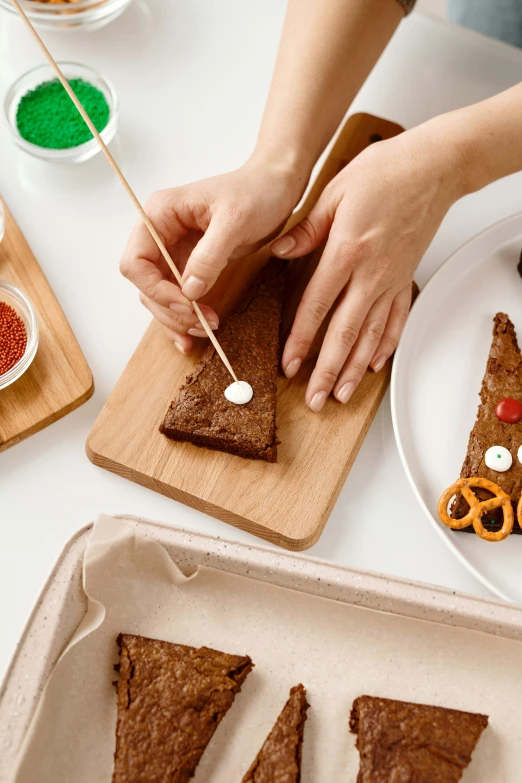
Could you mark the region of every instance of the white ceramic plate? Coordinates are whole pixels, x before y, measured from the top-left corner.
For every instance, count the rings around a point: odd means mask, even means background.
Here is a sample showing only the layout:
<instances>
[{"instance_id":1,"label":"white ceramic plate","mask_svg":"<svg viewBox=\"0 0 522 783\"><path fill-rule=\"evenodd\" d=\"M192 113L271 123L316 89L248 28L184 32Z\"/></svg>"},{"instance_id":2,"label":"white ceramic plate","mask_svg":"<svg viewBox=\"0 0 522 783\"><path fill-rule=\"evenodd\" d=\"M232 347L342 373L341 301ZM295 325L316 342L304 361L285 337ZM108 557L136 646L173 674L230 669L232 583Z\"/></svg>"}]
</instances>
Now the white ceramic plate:
<instances>
[{"instance_id":1,"label":"white ceramic plate","mask_svg":"<svg viewBox=\"0 0 522 783\"><path fill-rule=\"evenodd\" d=\"M420 295L412 310L394 360L391 391L393 425L401 459L412 487L425 513L454 554L494 593L503 599L522 603L522 536L513 535L498 543L485 542L476 535L452 531L439 521L437 511L438 498L459 476L479 403L479 393L492 338L493 317L498 311L507 313L514 324L522 345L522 280L516 269L522 246L522 212L491 227L471 240L453 254L435 274Z\"/></svg>"}]
</instances>

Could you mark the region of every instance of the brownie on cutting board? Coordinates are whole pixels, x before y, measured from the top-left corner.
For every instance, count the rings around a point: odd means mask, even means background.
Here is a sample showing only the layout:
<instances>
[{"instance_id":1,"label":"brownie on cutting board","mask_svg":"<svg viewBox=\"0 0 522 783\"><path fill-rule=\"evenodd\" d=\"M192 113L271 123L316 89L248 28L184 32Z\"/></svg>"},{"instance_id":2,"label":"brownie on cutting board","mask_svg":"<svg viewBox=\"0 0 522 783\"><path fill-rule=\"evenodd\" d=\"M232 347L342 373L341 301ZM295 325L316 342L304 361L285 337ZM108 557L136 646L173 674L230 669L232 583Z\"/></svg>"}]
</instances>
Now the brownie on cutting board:
<instances>
[{"instance_id":1,"label":"brownie on cutting board","mask_svg":"<svg viewBox=\"0 0 522 783\"><path fill-rule=\"evenodd\" d=\"M450 709L368 696L360 696L354 701L350 718L350 730L357 735L356 746L360 754L360 768L356 783L457 783L470 762L472 753L488 721L488 716Z\"/></svg>"},{"instance_id":2,"label":"brownie on cutting board","mask_svg":"<svg viewBox=\"0 0 522 783\"><path fill-rule=\"evenodd\" d=\"M120 651L117 703L118 708L113 783L187 783L192 777L206 747L253 666L250 657L231 655L204 647L195 648L128 634L120 634L117 641Z\"/></svg>"},{"instance_id":3,"label":"brownie on cutting board","mask_svg":"<svg viewBox=\"0 0 522 783\"><path fill-rule=\"evenodd\" d=\"M243 457L273 462L277 461L276 415L276 380L279 361L279 336L286 269L285 263L275 259L264 268L239 309L231 315L217 333L217 337L239 380L247 381L253 388L253 399L245 405L236 405L225 398L224 393L232 379L214 347L209 345L193 372L187 377L176 398L171 404L160 428L161 432L171 439L190 442L194 445L226 452Z\"/></svg>"},{"instance_id":4,"label":"brownie on cutting board","mask_svg":"<svg viewBox=\"0 0 522 783\"><path fill-rule=\"evenodd\" d=\"M500 399L511 398L522 402L522 355L519 348L514 325L506 314L497 313L494 318L493 338L480 393L480 403L475 424L469 438L468 448L461 472L461 477L481 477L491 480L507 493L511 498L516 520L516 509L522 490L522 465L518 458L518 450L522 443L522 420L517 423L508 423L500 420L495 413L495 408ZM511 468L504 472L494 471L485 465L485 453L491 446L503 446L511 453L513 460ZM502 529L503 513L500 508L483 515L482 521L487 525L488 530L495 531ZM462 519L469 512L469 506L463 495L458 495L451 509L451 516L455 519ZM489 498L493 495L487 490L479 488L473 490L480 502ZM515 522L512 533L521 534L522 530ZM474 533L474 527L470 525L462 531Z\"/></svg>"},{"instance_id":5,"label":"brownie on cutting board","mask_svg":"<svg viewBox=\"0 0 522 783\"><path fill-rule=\"evenodd\" d=\"M242 783L299 783L301 778L301 765L303 734L307 710L309 706L306 699L306 691L303 685L299 684L291 689L289 698L252 765L243 778Z\"/></svg>"}]
</instances>

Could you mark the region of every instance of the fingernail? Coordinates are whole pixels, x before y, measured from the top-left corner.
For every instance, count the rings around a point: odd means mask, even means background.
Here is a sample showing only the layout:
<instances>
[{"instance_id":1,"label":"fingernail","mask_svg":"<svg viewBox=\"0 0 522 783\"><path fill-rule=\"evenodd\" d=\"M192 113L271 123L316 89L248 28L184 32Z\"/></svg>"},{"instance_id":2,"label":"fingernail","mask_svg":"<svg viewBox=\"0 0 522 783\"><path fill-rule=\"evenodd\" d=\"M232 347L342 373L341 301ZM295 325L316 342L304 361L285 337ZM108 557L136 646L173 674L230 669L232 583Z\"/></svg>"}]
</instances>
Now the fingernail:
<instances>
[{"instance_id":1,"label":"fingernail","mask_svg":"<svg viewBox=\"0 0 522 783\"><path fill-rule=\"evenodd\" d=\"M298 358L294 358L288 365L285 370L285 374L288 379L293 378L298 372L301 365L301 360Z\"/></svg>"},{"instance_id":2,"label":"fingernail","mask_svg":"<svg viewBox=\"0 0 522 783\"><path fill-rule=\"evenodd\" d=\"M325 391L322 391L315 394L311 401L309 406L311 410L315 413L319 413L324 406L326 399L327 395Z\"/></svg>"},{"instance_id":3,"label":"fingernail","mask_svg":"<svg viewBox=\"0 0 522 783\"><path fill-rule=\"evenodd\" d=\"M207 323L212 330L216 330L218 327L218 323L213 320L208 320L207 318ZM194 328L204 330L204 328L200 321L197 321L195 325L194 324Z\"/></svg>"},{"instance_id":4,"label":"fingernail","mask_svg":"<svg viewBox=\"0 0 522 783\"><path fill-rule=\"evenodd\" d=\"M293 237L289 236L285 236L275 241L272 246L272 251L278 255L285 255L289 253L296 245L296 241Z\"/></svg>"},{"instance_id":5,"label":"fingernail","mask_svg":"<svg viewBox=\"0 0 522 783\"><path fill-rule=\"evenodd\" d=\"M350 398L351 397L355 387L354 383L350 381L345 383L341 388L336 396L339 402L343 403L343 404L347 403Z\"/></svg>"},{"instance_id":6,"label":"fingernail","mask_svg":"<svg viewBox=\"0 0 522 783\"><path fill-rule=\"evenodd\" d=\"M177 349L181 354L185 354L186 352L184 348L180 343L176 342L174 344Z\"/></svg>"},{"instance_id":7,"label":"fingernail","mask_svg":"<svg viewBox=\"0 0 522 783\"><path fill-rule=\"evenodd\" d=\"M188 305L177 303L171 303L169 306L171 310L181 315L193 315L193 309Z\"/></svg>"},{"instance_id":8,"label":"fingernail","mask_svg":"<svg viewBox=\"0 0 522 783\"><path fill-rule=\"evenodd\" d=\"M193 301L201 297L205 292L207 288L207 284L205 282L194 276L189 276L183 285L182 292L184 296Z\"/></svg>"},{"instance_id":9,"label":"fingernail","mask_svg":"<svg viewBox=\"0 0 522 783\"><path fill-rule=\"evenodd\" d=\"M203 328L191 328L186 332L190 335L196 337L203 337L207 336L207 334Z\"/></svg>"},{"instance_id":10,"label":"fingernail","mask_svg":"<svg viewBox=\"0 0 522 783\"><path fill-rule=\"evenodd\" d=\"M379 355L372 364L372 368L374 372L378 372L383 368L385 363L386 363L387 357L386 355Z\"/></svg>"}]
</instances>

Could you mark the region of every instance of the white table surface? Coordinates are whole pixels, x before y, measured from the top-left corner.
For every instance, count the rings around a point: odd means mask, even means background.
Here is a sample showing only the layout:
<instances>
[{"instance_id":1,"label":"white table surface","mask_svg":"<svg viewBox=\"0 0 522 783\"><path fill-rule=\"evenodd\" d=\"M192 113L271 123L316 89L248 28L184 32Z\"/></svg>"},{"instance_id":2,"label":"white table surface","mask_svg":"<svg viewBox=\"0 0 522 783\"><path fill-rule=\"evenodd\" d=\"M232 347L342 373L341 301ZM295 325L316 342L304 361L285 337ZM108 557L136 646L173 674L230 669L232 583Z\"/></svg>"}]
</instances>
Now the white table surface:
<instances>
[{"instance_id":1,"label":"white table surface","mask_svg":"<svg viewBox=\"0 0 522 783\"><path fill-rule=\"evenodd\" d=\"M62 168L36 161L14 147L4 127L0 126L0 189L54 289L93 371L97 392L87 404L50 427L0 455L0 678L4 672L40 589L67 540L100 512L125 512L237 540L254 541L250 535L91 465L83 452L89 430L148 324L148 314L138 303L136 291L118 275L118 259L136 215L102 157L76 168ZM155 189L176 185L233 168L245 159L254 143L273 66L284 10L281 0L259 2L198 0L182 3L166 0L136 1L122 18L98 33L45 34L46 41L57 59L81 61L98 69L114 83L121 101L121 131L113 151L142 199ZM387 397L383 402L321 539L308 553L340 564L421 580L480 595L488 593L447 550L418 507L398 459ZM521 80L522 52L417 14L405 21L351 109L372 112L411 127L440 112L483 99ZM478 231L521 208L522 174L517 174L463 200L450 211L417 273L421 286L451 252ZM0 12L0 99L16 76L41 61L41 55L18 21Z\"/></svg>"}]
</instances>

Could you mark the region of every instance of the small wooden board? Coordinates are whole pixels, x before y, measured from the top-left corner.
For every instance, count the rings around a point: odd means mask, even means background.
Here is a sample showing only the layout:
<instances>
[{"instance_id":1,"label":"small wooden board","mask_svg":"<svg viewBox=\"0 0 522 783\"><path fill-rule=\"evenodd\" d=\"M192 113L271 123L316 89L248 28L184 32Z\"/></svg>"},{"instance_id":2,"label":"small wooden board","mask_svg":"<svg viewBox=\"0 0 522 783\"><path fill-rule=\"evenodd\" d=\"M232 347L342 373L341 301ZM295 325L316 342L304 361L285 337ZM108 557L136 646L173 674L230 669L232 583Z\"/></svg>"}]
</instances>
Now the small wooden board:
<instances>
[{"instance_id":1,"label":"small wooden board","mask_svg":"<svg viewBox=\"0 0 522 783\"><path fill-rule=\"evenodd\" d=\"M277 464L249 460L168 440L158 429L170 402L199 355L184 357L177 352L158 325L152 322L94 425L87 442L87 454L93 463L288 549L303 550L314 544L318 539L389 383L390 363L379 373L368 372L349 403L344 406L329 398L321 415L313 414L304 403L305 389L318 351L314 351L293 380L278 377L277 421L280 444ZM326 185L341 168L372 142L391 137L403 131L398 125L369 115L355 115L348 119L302 208L290 218L289 226L308 213ZM223 319L233 308L246 286L270 255L265 247L249 259L229 264L212 293L212 302ZM291 272L295 276L291 300L285 303L286 327L290 323L302 290L317 264L321 253L320 248L308 258L294 262Z\"/></svg>"},{"instance_id":2,"label":"small wooden board","mask_svg":"<svg viewBox=\"0 0 522 783\"><path fill-rule=\"evenodd\" d=\"M0 245L0 279L6 280L21 289L30 299L37 313L39 332L39 347L30 368L14 383L0 391L0 452L40 430L81 405L92 395L94 388L91 372L64 314L38 263L4 202L5 224L5 236Z\"/></svg>"}]
</instances>

